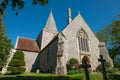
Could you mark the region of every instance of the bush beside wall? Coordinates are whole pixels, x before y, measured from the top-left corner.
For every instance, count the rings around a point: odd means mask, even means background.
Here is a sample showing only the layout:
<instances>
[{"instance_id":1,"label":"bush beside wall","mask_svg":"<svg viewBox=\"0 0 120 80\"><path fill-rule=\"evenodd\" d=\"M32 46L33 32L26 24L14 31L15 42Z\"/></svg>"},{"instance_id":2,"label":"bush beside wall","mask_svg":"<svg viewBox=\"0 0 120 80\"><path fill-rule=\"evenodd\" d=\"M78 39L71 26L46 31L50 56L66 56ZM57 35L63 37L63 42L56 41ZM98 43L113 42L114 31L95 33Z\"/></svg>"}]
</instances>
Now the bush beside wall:
<instances>
[{"instance_id":1,"label":"bush beside wall","mask_svg":"<svg viewBox=\"0 0 120 80\"><path fill-rule=\"evenodd\" d=\"M22 51L18 50L17 50L14 55L12 60L10 61L9 66L7 69L10 75L11 74L20 74L24 72L25 72L25 67L24 69L25 64L24 57L24 53Z\"/></svg>"},{"instance_id":2,"label":"bush beside wall","mask_svg":"<svg viewBox=\"0 0 120 80\"><path fill-rule=\"evenodd\" d=\"M14 59L9 63L9 66L19 67L20 66L25 66L25 64L24 60Z\"/></svg>"}]
</instances>

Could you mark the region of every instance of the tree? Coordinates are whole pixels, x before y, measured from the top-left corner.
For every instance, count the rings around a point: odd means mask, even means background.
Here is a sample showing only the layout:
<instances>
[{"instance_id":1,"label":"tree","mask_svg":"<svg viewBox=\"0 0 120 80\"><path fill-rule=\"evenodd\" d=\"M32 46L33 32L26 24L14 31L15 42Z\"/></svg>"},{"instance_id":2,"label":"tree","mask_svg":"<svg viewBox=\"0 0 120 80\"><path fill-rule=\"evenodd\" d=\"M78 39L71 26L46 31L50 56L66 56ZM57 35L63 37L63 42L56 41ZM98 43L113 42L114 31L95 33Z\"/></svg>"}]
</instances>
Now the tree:
<instances>
[{"instance_id":1,"label":"tree","mask_svg":"<svg viewBox=\"0 0 120 80\"><path fill-rule=\"evenodd\" d=\"M14 55L12 59L9 64L9 68L8 66L7 70L10 71L10 74L20 74L24 72L25 72L25 66L24 55L23 51L19 50L17 50Z\"/></svg>"},{"instance_id":2,"label":"tree","mask_svg":"<svg viewBox=\"0 0 120 80\"><path fill-rule=\"evenodd\" d=\"M11 42L8 38L9 37L5 36L5 32L6 34L5 29L5 28L2 24L2 15L0 18L0 69L1 69L5 62L7 58L7 54L8 55L10 50L13 46Z\"/></svg>"},{"instance_id":3,"label":"tree","mask_svg":"<svg viewBox=\"0 0 120 80\"><path fill-rule=\"evenodd\" d=\"M110 25L112 28L112 48L110 49L110 53L114 59L114 61L116 64L115 65L116 67L120 67L120 61L119 63L120 59L120 20L113 20L111 25Z\"/></svg>"},{"instance_id":4,"label":"tree","mask_svg":"<svg viewBox=\"0 0 120 80\"><path fill-rule=\"evenodd\" d=\"M110 26L104 26L106 27L102 27L99 31L95 33L96 37L98 38L100 42L105 42L106 46L108 49L111 48L112 44L111 46L111 32L112 30Z\"/></svg>"},{"instance_id":5,"label":"tree","mask_svg":"<svg viewBox=\"0 0 120 80\"><path fill-rule=\"evenodd\" d=\"M120 59L120 19L116 19L114 20L113 20L111 24L107 26L104 27L97 32L96 35L100 41L106 42L106 44L110 54L110 57L113 59L115 67L119 67L117 66L120 65L120 61L119 63Z\"/></svg>"},{"instance_id":6,"label":"tree","mask_svg":"<svg viewBox=\"0 0 120 80\"><path fill-rule=\"evenodd\" d=\"M25 1L23 0L1 0L0 5L0 12L2 15L4 11L9 5L11 7L13 11L16 11L16 15L18 15L18 11L16 10L20 10L24 8L24 5ZM39 4L44 5L48 3L48 0L33 0L32 3L34 5Z\"/></svg>"}]
</instances>

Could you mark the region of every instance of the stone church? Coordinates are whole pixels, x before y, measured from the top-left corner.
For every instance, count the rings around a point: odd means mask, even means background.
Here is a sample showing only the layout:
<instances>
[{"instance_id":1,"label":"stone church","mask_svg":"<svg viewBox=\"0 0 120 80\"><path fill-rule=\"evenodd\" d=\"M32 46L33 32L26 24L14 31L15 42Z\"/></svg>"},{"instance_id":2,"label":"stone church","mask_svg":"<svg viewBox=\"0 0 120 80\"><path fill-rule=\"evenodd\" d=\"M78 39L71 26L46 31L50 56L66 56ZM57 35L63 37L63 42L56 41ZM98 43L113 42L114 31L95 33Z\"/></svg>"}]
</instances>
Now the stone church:
<instances>
[{"instance_id":1,"label":"stone church","mask_svg":"<svg viewBox=\"0 0 120 80\"><path fill-rule=\"evenodd\" d=\"M91 65L91 69L96 71L96 67L100 64L98 61L99 56L100 54L104 55L104 58L112 64L113 67L112 60L109 56L108 50L106 48L104 43L99 41L95 35L85 21L80 14L80 13L73 19L72 20L71 14L71 10L72 9L68 8L68 21L65 27L59 32L58 32L56 24L51 10L48 18L44 27L41 31L36 40L19 36L17 38L15 48L17 50L21 50L24 52L26 65L26 72L38 72L36 71L43 72L47 72L53 70L54 70L56 74L66 74L67 72L67 70L66 65L71 58L74 58L78 60L79 64L81 64L85 61L82 61L86 58L88 63Z\"/></svg>"}]
</instances>

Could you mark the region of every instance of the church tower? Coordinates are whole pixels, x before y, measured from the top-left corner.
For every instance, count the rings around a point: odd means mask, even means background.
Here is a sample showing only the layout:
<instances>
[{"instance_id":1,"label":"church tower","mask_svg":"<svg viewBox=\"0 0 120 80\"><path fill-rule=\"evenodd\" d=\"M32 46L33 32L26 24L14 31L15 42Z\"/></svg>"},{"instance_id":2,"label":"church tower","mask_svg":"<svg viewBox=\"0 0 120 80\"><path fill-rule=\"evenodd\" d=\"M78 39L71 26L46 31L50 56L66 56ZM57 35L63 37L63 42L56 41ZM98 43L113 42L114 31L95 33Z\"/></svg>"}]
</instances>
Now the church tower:
<instances>
[{"instance_id":1,"label":"church tower","mask_svg":"<svg viewBox=\"0 0 120 80\"><path fill-rule=\"evenodd\" d=\"M55 21L51 10L50 13L48 17L47 21L43 29L40 34L39 34L37 38L37 42L39 46L40 50L41 50L52 40L54 36L58 33Z\"/></svg>"}]
</instances>

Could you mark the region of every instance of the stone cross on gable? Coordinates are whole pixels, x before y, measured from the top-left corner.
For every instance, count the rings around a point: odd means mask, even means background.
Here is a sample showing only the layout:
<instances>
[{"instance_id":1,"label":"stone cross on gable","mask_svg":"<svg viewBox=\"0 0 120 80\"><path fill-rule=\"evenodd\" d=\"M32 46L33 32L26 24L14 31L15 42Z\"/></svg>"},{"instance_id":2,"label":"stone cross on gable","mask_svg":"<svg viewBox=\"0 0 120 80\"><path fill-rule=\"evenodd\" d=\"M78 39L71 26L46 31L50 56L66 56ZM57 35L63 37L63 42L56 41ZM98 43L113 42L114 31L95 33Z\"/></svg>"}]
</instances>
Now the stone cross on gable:
<instances>
[{"instance_id":1,"label":"stone cross on gable","mask_svg":"<svg viewBox=\"0 0 120 80\"><path fill-rule=\"evenodd\" d=\"M104 62L106 62L106 60L102 58L104 57L102 55L98 55L100 56L100 60L99 58L98 61L101 62L102 67L103 79L103 80L107 80L107 75Z\"/></svg>"},{"instance_id":2,"label":"stone cross on gable","mask_svg":"<svg viewBox=\"0 0 120 80\"><path fill-rule=\"evenodd\" d=\"M85 69L86 79L86 80L90 80L89 75L89 73L88 68L92 66L89 64L87 64L87 59L85 59L83 64L80 66Z\"/></svg>"}]
</instances>

